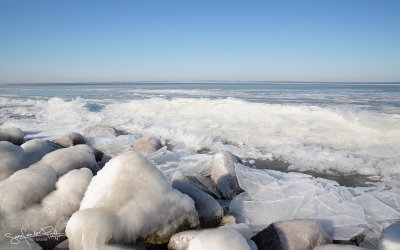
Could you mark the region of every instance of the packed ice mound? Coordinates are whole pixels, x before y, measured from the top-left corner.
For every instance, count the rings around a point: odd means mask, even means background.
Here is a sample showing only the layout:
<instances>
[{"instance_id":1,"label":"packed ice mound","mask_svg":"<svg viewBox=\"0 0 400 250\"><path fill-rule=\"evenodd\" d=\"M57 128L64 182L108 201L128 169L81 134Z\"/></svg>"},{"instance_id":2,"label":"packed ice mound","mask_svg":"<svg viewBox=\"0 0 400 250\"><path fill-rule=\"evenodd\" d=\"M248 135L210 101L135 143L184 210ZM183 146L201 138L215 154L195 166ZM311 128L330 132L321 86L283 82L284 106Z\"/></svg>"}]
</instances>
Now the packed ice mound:
<instances>
[{"instance_id":1,"label":"packed ice mound","mask_svg":"<svg viewBox=\"0 0 400 250\"><path fill-rule=\"evenodd\" d=\"M244 237L240 233L235 230L228 228L220 228L218 229L214 229L206 230L197 235L194 239L191 240L189 245L188 250L202 250L206 249L209 250L251 250L251 248Z\"/></svg>"},{"instance_id":2,"label":"packed ice mound","mask_svg":"<svg viewBox=\"0 0 400 250\"><path fill-rule=\"evenodd\" d=\"M37 162L41 160L42 157L51 152L60 148L59 146L51 142L39 139L35 139L28 141L21 145L21 146L24 151L24 160L26 165L28 166Z\"/></svg>"},{"instance_id":3,"label":"packed ice mound","mask_svg":"<svg viewBox=\"0 0 400 250\"><path fill-rule=\"evenodd\" d=\"M98 166L95 159L92 149L87 145L81 144L83 145L78 145L67 148L59 149L50 153L46 155L38 162L32 165L31 167L38 165L48 165L52 167L56 170L57 176L60 176L74 169L85 168L90 168L94 174L98 171Z\"/></svg>"},{"instance_id":4,"label":"packed ice mound","mask_svg":"<svg viewBox=\"0 0 400 250\"><path fill-rule=\"evenodd\" d=\"M334 240L348 240L352 237L361 233L373 237L379 237L384 225L387 221L400 219L400 190L392 190L357 188L347 188L339 185L335 182L298 173L283 173L278 171L253 169L237 163L236 172L240 187L246 191L235 198L230 205L230 211L236 215L240 222L249 223L255 231L260 231L273 222L297 219L317 219Z\"/></svg>"},{"instance_id":5,"label":"packed ice mound","mask_svg":"<svg viewBox=\"0 0 400 250\"><path fill-rule=\"evenodd\" d=\"M14 193L13 199L20 199L24 198L26 203L29 204L26 200L32 197L37 197L36 201L41 197L40 201L24 209L15 209L5 216L0 223L0 233L19 233L22 227L28 232L41 231L39 229L52 227L59 232L63 232L67 222L73 213L79 209L81 201L92 177L91 171L85 167L81 169L73 170L62 176L58 180L55 185L55 190L51 192L42 188L40 196L33 193L38 191L37 189L39 184L44 185L45 180L33 179L31 182L37 186L30 185L30 190L18 194ZM41 178L46 178L45 171L53 174L51 176L47 176L48 180L48 184L53 184L54 189L55 175L55 171L50 167L42 167ZM41 168L40 165L36 167L19 171L19 172L37 170ZM21 187L25 183L18 183L14 188ZM34 173L28 178L35 178ZM6 203L1 203L11 205L10 202ZM12 175L7 181L13 177Z\"/></svg>"},{"instance_id":6,"label":"packed ice mound","mask_svg":"<svg viewBox=\"0 0 400 250\"><path fill-rule=\"evenodd\" d=\"M13 213L22 209L26 208L39 201L55 188L56 177L56 173L54 169L48 166L39 165L34 167L20 170L16 172L5 180L0 183L0 216Z\"/></svg>"},{"instance_id":7,"label":"packed ice mound","mask_svg":"<svg viewBox=\"0 0 400 250\"><path fill-rule=\"evenodd\" d=\"M16 171L26 167L25 163L24 162L24 150L20 147L15 145L10 142L6 141L0 141L0 181L4 180L5 179L11 175Z\"/></svg>"},{"instance_id":8,"label":"packed ice mound","mask_svg":"<svg viewBox=\"0 0 400 250\"><path fill-rule=\"evenodd\" d=\"M139 154L134 152L126 152L114 158L103 167L92 180L81 203L80 211L75 214L67 224L67 235L76 249L93 249L84 247L93 244L102 245L112 238L116 243L130 243L142 240L149 243L159 244L168 242L171 235L181 230L198 227L199 223L198 215L192 199L173 188L167 178L155 167ZM97 230L98 224L104 225L102 230ZM90 237L81 237L81 235L90 235Z\"/></svg>"}]
</instances>

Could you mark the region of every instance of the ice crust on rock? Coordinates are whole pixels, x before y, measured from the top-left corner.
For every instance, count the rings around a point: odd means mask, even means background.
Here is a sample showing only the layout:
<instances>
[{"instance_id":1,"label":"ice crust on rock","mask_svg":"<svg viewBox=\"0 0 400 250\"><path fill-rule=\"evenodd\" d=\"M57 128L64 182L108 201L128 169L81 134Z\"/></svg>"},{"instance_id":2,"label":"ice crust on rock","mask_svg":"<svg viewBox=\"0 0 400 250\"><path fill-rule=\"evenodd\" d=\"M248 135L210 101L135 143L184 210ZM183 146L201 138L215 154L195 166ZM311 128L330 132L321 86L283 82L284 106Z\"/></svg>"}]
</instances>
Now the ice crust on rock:
<instances>
[{"instance_id":1,"label":"ice crust on rock","mask_svg":"<svg viewBox=\"0 0 400 250\"><path fill-rule=\"evenodd\" d=\"M22 148L7 141L0 141L0 182L5 179L11 175L16 171L26 167L26 165L24 162L24 151Z\"/></svg>"},{"instance_id":2,"label":"ice crust on rock","mask_svg":"<svg viewBox=\"0 0 400 250\"><path fill-rule=\"evenodd\" d=\"M50 226L58 232L63 232L67 222L73 213L79 209L80 203L92 177L92 174L90 170L86 168L73 170L62 176L58 180L55 185L56 189L46 195L46 190L42 192L45 196L40 201L40 203L36 203L22 210L16 210L6 215L0 225L0 233L19 233L22 227L26 229L26 232L32 232L40 230L42 228L47 228L48 231L52 231ZM47 167L47 170L53 171L53 178L55 181L55 172L51 167ZM39 165L38 167L26 169L26 171L40 169ZM28 193L32 194L33 190ZM34 188L31 184L32 190Z\"/></svg>"},{"instance_id":3,"label":"ice crust on rock","mask_svg":"<svg viewBox=\"0 0 400 250\"><path fill-rule=\"evenodd\" d=\"M212 250L251 250L251 248L244 237L237 231L229 228L220 228L216 229L212 229L206 230L197 235L194 239L191 240L189 245L188 250L205 250L203 249Z\"/></svg>"},{"instance_id":4,"label":"ice crust on rock","mask_svg":"<svg viewBox=\"0 0 400 250\"><path fill-rule=\"evenodd\" d=\"M29 141L28 141L21 145L24 151L24 160L26 165L28 166L37 162L44 156L49 153L56 150L62 148L56 144L52 142L39 139L34 139Z\"/></svg>"},{"instance_id":5,"label":"ice crust on rock","mask_svg":"<svg viewBox=\"0 0 400 250\"><path fill-rule=\"evenodd\" d=\"M193 239L202 232L205 230L188 230L186 231L180 232L173 235L170 239L168 245L168 249L171 250L187 250L189 246L191 240Z\"/></svg>"},{"instance_id":6,"label":"ice crust on rock","mask_svg":"<svg viewBox=\"0 0 400 250\"><path fill-rule=\"evenodd\" d=\"M19 210L26 208L39 201L55 188L56 177L56 173L53 168L43 165L39 165L35 167L23 169L16 172L5 180L0 183L0 215L14 213Z\"/></svg>"},{"instance_id":7,"label":"ice crust on rock","mask_svg":"<svg viewBox=\"0 0 400 250\"><path fill-rule=\"evenodd\" d=\"M66 148L59 149L47 154L38 162L30 166L33 167L39 165L48 165L52 167L56 170L57 176L60 176L74 169L85 168L89 168L95 174L98 170L98 166L95 159L92 149L87 145L77 145Z\"/></svg>"},{"instance_id":8,"label":"ice crust on rock","mask_svg":"<svg viewBox=\"0 0 400 250\"><path fill-rule=\"evenodd\" d=\"M157 244L166 243L173 234L184 229L196 228L199 223L198 215L192 199L172 188L170 182L161 172L138 153L128 151L114 158L104 166L92 180L81 203L81 210L98 208L104 210L102 213L106 213L119 219L119 223L110 225L108 229L112 234L113 240L117 243L130 243L140 239L150 243ZM82 217L82 225L79 225L80 218L67 223L72 241L83 245L90 244L85 241L94 241L88 236L82 243L79 235L90 235L90 227L96 227L97 220L102 220L101 216L93 220L85 217L90 216L90 212L83 212L79 211L77 217ZM100 238L102 243L108 242L108 238Z\"/></svg>"},{"instance_id":9,"label":"ice crust on rock","mask_svg":"<svg viewBox=\"0 0 400 250\"><path fill-rule=\"evenodd\" d=\"M270 170L253 169L240 164L236 164L236 172L239 184L246 192L239 195L231 202L230 210L237 218L239 222L249 223L256 232L265 228L270 224L275 222L296 219L317 219L321 225L333 239L342 240L347 240L356 235L362 233L378 238L382 229L381 223L389 220L400 219L400 208L398 202L399 196L394 189L388 190L360 188L348 188L341 186L334 182L300 173L286 173Z\"/></svg>"},{"instance_id":10,"label":"ice crust on rock","mask_svg":"<svg viewBox=\"0 0 400 250\"><path fill-rule=\"evenodd\" d=\"M18 146L22 144L24 140L24 133L21 129L17 128L13 128L11 127L9 128L0 128L0 141L8 141Z\"/></svg>"},{"instance_id":11,"label":"ice crust on rock","mask_svg":"<svg viewBox=\"0 0 400 250\"><path fill-rule=\"evenodd\" d=\"M241 190L239 185L237 179L235 171L235 163L241 162L239 158L231 153L227 151L223 151L215 154L213 158L212 164L211 175L212 180L216 183L217 187L221 194L224 199L232 199L234 195L238 194Z\"/></svg>"}]
</instances>

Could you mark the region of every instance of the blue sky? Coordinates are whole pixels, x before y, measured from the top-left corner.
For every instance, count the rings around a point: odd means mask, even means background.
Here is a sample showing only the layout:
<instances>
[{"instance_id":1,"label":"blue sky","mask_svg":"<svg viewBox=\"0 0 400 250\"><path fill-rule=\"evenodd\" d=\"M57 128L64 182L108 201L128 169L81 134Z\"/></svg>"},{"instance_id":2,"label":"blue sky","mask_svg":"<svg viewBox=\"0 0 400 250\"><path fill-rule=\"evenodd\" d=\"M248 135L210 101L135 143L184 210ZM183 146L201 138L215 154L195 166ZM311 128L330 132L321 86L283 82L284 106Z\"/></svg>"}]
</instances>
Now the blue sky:
<instances>
[{"instance_id":1,"label":"blue sky","mask_svg":"<svg viewBox=\"0 0 400 250\"><path fill-rule=\"evenodd\" d=\"M0 0L0 82L52 82L123 81L190 81L221 80L318 81L400 81L400 0L321 0L317 1L293 0L256 1L176 0Z\"/></svg>"}]
</instances>

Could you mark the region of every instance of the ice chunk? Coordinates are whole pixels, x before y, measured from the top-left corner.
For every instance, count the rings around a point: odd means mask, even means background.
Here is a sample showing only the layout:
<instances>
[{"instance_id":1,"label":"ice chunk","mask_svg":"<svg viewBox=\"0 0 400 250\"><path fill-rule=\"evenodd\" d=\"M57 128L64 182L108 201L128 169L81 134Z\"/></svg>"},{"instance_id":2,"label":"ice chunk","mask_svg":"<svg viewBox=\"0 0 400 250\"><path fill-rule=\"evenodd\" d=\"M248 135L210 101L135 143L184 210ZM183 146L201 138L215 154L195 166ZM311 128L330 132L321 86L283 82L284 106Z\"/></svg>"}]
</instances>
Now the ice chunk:
<instances>
[{"instance_id":1,"label":"ice chunk","mask_svg":"<svg viewBox=\"0 0 400 250\"><path fill-rule=\"evenodd\" d=\"M98 171L98 167L93 153L91 148L87 145L77 145L67 148L59 149L50 153L46 155L38 162L30 166L33 167L39 165L48 165L52 167L56 170L57 176L61 176L71 170L76 169L83 168L87 168L91 169L94 174Z\"/></svg>"},{"instance_id":2,"label":"ice chunk","mask_svg":"<svg viewBox=\"0 0 400 250\"><path fill-rule=\"evenodd\" d=\"M7 141L0 141L0 181L4 180L5 179L11 175L16 171L26 167L24 163L24 152L22 148Z\"/></svg>"},{"instance_id":3,"label":"ice chunk","mask_svg":"<svg viewBox=\"0 0 400 250\"><path fill-rule=\"evenodd\" d=\"M28 207L34 203L39 201L55 188L56 177L56 173L52 167L39 165L32 168L23 169L16 172L4 181L0 183L0 213L4 213L6 214L13 213L21 209Z\"/></svg>"},{"instance_id":4,"label":"ice chunk","mask_svg":"<svg viewBox=\"0 0 400 250\"><path fill-rule=\"evenodd\" d=\"M122 154L114 158L104 166L92 180L86 192L81 204L81 209L92 208L103 208L120 218L120 223L118 227L114 227L115 230L113 239L117 242L134 242L139 238L143 239L150 243L166 243L174 233L187 227L196 227L199 223L193 200L189 197L172 188L171 184L159 170L139 154L130 151ZM90 229L90 225L82 225L83 230ZM73 225L71 225L71 230L76 231ZM83 240L92 241L90 237ZM106 239L102 239L101 242L106 242ZM88 235L91 232L83 232Z\"/></svg>"},{"instance_id":5,"label":"ice chunk","mask_svg":"<svg viewBox=\"0 0 400 250\"><path fill-rule=\"evenodd\" d=\"M368 219L375 221L391 220L400 218L400 213L394 209L388 206L374 197L369 194L366 193L361 195L354 198L354 201L364 207L365 212L369 218Z\"/></svg>"},{"instance_id":6,"label":"ice chunk","mask_svg":"<svg viewBox=\"0 0 400 250\"><path fill-rule=\"evenodd\" d=\"M218 229L214 229L206 230L201 233L191 240L189 246L188 250L205 250L203 249L212 250L251 250L251 249L245 238L239 233L235 230L226 228L222 228Z\"/></svg>"},{"instance_id":7,"label":"ice chunk","mask_svg":"<svg viewBox=\"0 0 400 250\"><path fill-rule=\"evenodd\" d=\"M261 230L271 223L284 220L288 220L293 219L302 201L302 197L295 196L281 200L271 201L244 201L236 199L232 201L230 206L229 211L239 218L242 216L247 220L239 220L239 222L245 223L249 223L255 231Z\"/></svg>"}]
</instances>

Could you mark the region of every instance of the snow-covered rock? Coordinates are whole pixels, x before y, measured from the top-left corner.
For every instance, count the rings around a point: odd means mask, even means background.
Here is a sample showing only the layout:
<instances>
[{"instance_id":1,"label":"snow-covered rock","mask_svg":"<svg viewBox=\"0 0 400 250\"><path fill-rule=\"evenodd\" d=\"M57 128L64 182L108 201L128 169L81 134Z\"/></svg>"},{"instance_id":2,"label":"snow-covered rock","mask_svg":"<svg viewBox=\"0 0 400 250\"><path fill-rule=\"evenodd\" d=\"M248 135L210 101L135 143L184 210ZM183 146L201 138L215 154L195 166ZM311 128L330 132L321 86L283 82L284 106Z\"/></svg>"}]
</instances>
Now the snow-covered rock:
<instances>
[{"instance_id":1,"label":"snow-covered rock","mask_svg":"<svg viewBox=\"0 0 400 250\"><path fill-rule=\"evenodd\" d=\"M216 184L219 191L224 199L232 199L234 195L238 194L242 191L238 183L235 171L235 163L241 162L239 158L231 153L227 151L223 151L214 155L213 162L212 160L211 178Z\"/></svg>"},{"instance_id":2,"label":"snow-covered rock","mask_svg":"<svg viewBox=\"0 0 400 250\"><path fill-rule=\"evenodd\" d=\"M218 229L214 229L206 230L197 235L194 239L191 240L189 245L188 250L205 250L203 249L212 250L251 250L251 248L244 237L239 233L235 230L227 228L220 228Z\"/></svg>"},{"instance_id":3,"label":"snow-covered rock","mask_svg":"<svg viewBox=\"0 0 400 250\"><path fill-rule=\"evenodd\" d=\"M0 214L10 214L27 207L39 201L55 188L56 177L56 173L53 168L43 165L39 165L35 167L19 170L2 182L0 182Z\"/></svg>"},{"instance_id":4,"label":"snow-covered rock","mask_svg":"<svg viewBox=\"0 0 400 250\"><path fill-rule=\"evenodd\" d=\"M297 250L303 250L312 249L317 246L325 244L331 241L321 227L317 221L311 220L295 220L291 221L277 222L272 224L251 238L255 243L259 250L268 249Z\"/></svg>"},{"instance_id":5,"label":"snow-covered rock","mask_svg":"<svg viewBox=\"0 0 400 250\"><path fill-rule=\"evenodd\" d=\"M200 222L200 226L203 228L217 227L221 221L224 214L224 211L220 204L212 197L206 193L192 185L187 183L181 182L175 182L172 184L173 188L174 188L185 194L189 196L194 200L196 209L198 212Z\"/></svg>"},{"instance_id":6,"label":"snow-covered rock","mask_svg":"<svg viewBox=\"0 0 400 250\"><path fill-rule=\"evenodd\" d=\"M110 135L115 137L118 136L118 132L113 128L108 126L102 125L95 125L97 126L93 126L85 128L83 132L84 134L84 135L92 137L103 136L110 136Z\"/></svg>"},{"instance_id":7,"label":"snow-covered rock","mask_svg":"<svg viewBox=\"0 0 400 250\"><path fill-rule=\"evenodd\" d=\"M379 250L391 250L400 249L400 222L398 222L391 225L384 230L379 240Z\"/></svg>"},{"instance_id":8,"label":"snow-covered rock","mask_svg":"<svg viewBox=\"0 0 400 250\"><path fill-rule=\"evenodd\" d=\"M184 229L196 228L199 223L198 215L192 199L173 188L167 178L161 172L138 153L128 151L114 158L105 165L92 180L81 203L80 211L74 214L67 226L67 234L72 244L78 250L81 245L85 250L88 245L93 246L94 242L105 244L112 238L115 243L135 242L140 239L148 243L157 244L167 243L170 237L175 233ZM97 226L97 222L104 226L101 232L93 232L92 228ZM110 221L103 222L104 218Z\"/></svg>"},{"instance_id":9,"label":"snow-covered rock","mask_svg":"<svg viewBox=\"0 0 400 250\"><path fill-rule=\"evenodd\" d=\"M130 148L131 151L138 152L142 153L144 156L147 156L155 152L162 147L161 141L159 139L151 137L145 137L133 143L131 147Z\"/></svg>"},{"instance_id":10,"label":"snow-covered rock","mask_svg":"<svg viewBox=\"0 0 400 250\"><path fill-rule=\"evenodd\" d=\"M0 131L0 141L8 141L18 146L22 144L24 140L24 133L21 129L17 128L1 128Z\"/></svg>"},{"instance_id":11,"label":"snow-covered rock","mask_svg":"<svg viewBox=\"0 0 400 250\"><path fill-rule=\"evenodd\" d=\"M26 167L26 164L24 162L24 151L22 148L7 141L0 141L0 181L4 180L18 170L19 170Z\"/></svg>"},{"instance_id":12,"label":"snow-covered rock","mask_svg":"<svg viewBox=\"0 0 400 250\"><path fill-rule=\"evenodd\" d=\"M86 138L82 135L78 133L74 132L67 134L60 138L53 141L55 143L61 146L62 147L66 148L77 145L82 144L86 144Z\"/></svg>"},{"instance_id":13,"label":"snow-covered rock","mask_svg":"<svg viewBox=\"0 0 400 250\"><path fill-rule=\"evenodd\" d=\"M37 162L45 155L51 152L61 148L60 146L52 142L39 139L34 139L26 142L21 145L21 146L24 151L25 159L25 164L28 166Z\"/></svg>"},{"instance_id":14,"label":"snow-covered rock","mask_svg":"<svg viewBox=\"0 0 400 250\"><path fill-rule=\"evenodd\" d=\"M57 176L60 176L74 169L85 168L89 168L95 174L98 170L98 166L97 164L91 148L86 145L76 145L68 148L64 148L56 150L50 153L45 155L40 161L30 166L32 167L38 165L48 165L52 167L56 170Z\"/></svg>"}]
</instances>

